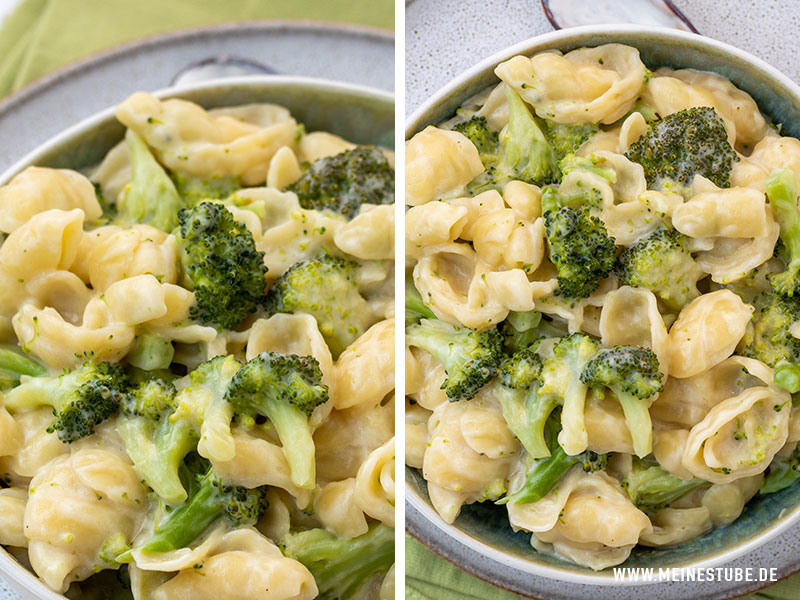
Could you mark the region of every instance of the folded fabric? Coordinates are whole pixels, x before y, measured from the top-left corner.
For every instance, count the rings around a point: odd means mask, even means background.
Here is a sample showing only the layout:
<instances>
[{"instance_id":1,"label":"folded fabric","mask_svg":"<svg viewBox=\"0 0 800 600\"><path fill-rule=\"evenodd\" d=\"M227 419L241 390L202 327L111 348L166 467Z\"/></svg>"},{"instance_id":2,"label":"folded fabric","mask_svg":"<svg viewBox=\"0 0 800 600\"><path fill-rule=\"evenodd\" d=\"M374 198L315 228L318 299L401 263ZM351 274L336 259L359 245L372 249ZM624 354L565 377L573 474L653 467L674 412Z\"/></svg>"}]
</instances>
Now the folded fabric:
<instances>
[{"instance_id":1,"label":"folded fabric","mask_svg":"<svg viewBox=\"0 0 800 600\"><path fill-rule=\"evenodd\" d=\"M17 9L4 21L0 34L0 96L6 95L49 72L103 49L164 32L225 22L271 19L295 19L346 22L394 30L394 0L388 0L232 0L135 0L22 0Z\"/></svg>"}]
</instances>

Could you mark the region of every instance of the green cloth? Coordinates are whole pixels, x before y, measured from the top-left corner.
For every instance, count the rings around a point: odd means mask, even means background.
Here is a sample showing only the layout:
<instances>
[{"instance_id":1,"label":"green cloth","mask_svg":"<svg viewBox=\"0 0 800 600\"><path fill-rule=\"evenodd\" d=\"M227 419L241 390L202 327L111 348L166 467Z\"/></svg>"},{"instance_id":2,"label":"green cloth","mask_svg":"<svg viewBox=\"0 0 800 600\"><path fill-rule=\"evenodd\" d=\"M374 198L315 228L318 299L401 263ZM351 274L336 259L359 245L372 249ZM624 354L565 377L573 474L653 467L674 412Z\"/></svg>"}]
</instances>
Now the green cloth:
<instances>
[{"instance_id":1,"label":"green cloth","mask_svg":"<svg viewBox=\"0 0 800 600\"><path fill-rule=\"evenodd\" d=\"M17 90L42 75L101 50L156 34L187 28L226 22L271 19L295 19L346 22L394 30L394 0L23 0L15 11L7 17L0 31L0 97Z\"/></svg>"},{"instance_id":2,"label":"green cloth","mask_svg":"<svg viewBox=\"0 0 800 600\"><path fill-rule=\"evenodd\" d=\"M406 600L522 600L521 596L498 589L458 569L417 542L406 534ZM800 574L779 582L761 591L743 598L740 600L800 600Z\"/></svg>"}]
</instances>

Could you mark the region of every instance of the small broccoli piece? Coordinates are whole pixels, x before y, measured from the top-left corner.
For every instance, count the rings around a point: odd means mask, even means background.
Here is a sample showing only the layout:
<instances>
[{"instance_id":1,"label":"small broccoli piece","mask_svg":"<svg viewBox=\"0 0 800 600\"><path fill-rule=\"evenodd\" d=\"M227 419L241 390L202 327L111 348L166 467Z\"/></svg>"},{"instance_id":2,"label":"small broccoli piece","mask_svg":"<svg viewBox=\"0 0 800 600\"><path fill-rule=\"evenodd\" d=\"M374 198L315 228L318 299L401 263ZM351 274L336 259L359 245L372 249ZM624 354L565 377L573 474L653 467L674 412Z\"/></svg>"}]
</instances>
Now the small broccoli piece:
<instances>
[{"instance_id":1,"label":"small broccoli piece","mask_svg":"<svg viewBox=\"0 0 800 600\"><path fill-rule=\"evenodd\" d=\"M237 528L255 524L263 515L269 505L266 497L268 486L251 489L226 484L209 465L206 471L196 475L197 486L186 502L166 516L156 527L153 537L134 549L146 554L164 553L188 546L213 524L221 519L225 519L233 527Z\"/></svg>"},{"instance_id":2,"label":"small broccoli piece","mask_svg":"<svg viewBox=\"0 0 800 600\"><path fill-rule=\"evenodd\" d=\"M142 370L151 371L159 369L168 369L174 356L174 348L170 340L154 334L144 333L136 337L130 351L126 354L126 359L129 364Z\"/></svg>"},{"instance_id":3,"label":"small broccoli piece","mask_svg":"<svg viewBox=\"0 0 800 600\"><path fill-rule=\"evenodd\" d=\"M688 248L688 237L673 229L663 226L625 249L619 257L614 270L622 284L649 289L670 308L678 311L700 295L696 282L705 275L692 256Z\"/></svg>"},{"instance_id":4,"label":"small broccoli piece","mask_svg":"<svg viewBox=\"0 0 800 600\"><path fill-rule=\"evenodd\" d=\"M542 360L530 347L517 352L501 364L498 375L501 383L497 392L497 397L502 409L503 416L510 429L518 439L531 457L538 458L551 455L545 437L545 425L551 413L558 405L558 401L551 396L539 394Z\"/></svg>"},{"instance_id":5,"label":"small broccoli piece","mask_svg":"<svg viewBox=\"0 0 800 600\"><path fill-rule=\"evenodd\" d=\"M240 177L213 177L206 179L197 178L174 172L170 176L182 200L184 207L191 207L205 200L224 200L242 188Z\"/></svg>"},{"instance_id":6,"label":"small broccoli piece","mask_svg":"<svg viewBox=\"0 0 800 600\"><path fill-rule=\"evenodd\" d=\"M553 354L544 359L541 376L542 384L538 394L554 397L563 407L561 415L562 430L559 436L559 443L569 455L576 455L585 450L588 442L584 421L584 407L587 387L581 380L580 376L587 362L596 355L600 348L599 341L583 333L575 333L558 341L553 347Z\"/></svg>"},{"instance_id":7,"label":"small broccoli piece","mask_svg":"<svg viewBox=\"0 0 800 600\"><path fill-rule=\"evenodd\" d=\"M125 445L127 453L144 480L164 502L173 506L182 502L188 497L179 475L179 468L185 456L195 448L199 437L193 424L187 420L173 418L177 405L175 388L173 384L160 379L153 379L133 386L121 404L121 413L117 422L117 430Z\"/></svg>"},{"instance_id":8,"label":"small broccoli piece","mask_svg":"<svg viewBox=\"0 0 800 600\"><path fill-rule=\"evenodd\" d=\"M600 208L603 200L602 192L598 189L589 187L573 193L569 195L562 193L560 189L553 186L546 186L542 189L541 204L543 213L554 211L564 207L585 207L589 209L596 209Z\"/></svg>"},{"instance_id":9,"label":"small broccoli piece","mask_svg":"<svg viewBox=\"0 0 800 600\"><path fill-rule=\"evenodd\" d=\"M317 360L313 357L263 352L243 365L233 378L225 396L241 423L248 427L254 425L257 419L265 417L275 428L290 467L292 481L299 487L313 489L315 482L315 450L309 418L316 407L328 401L328 388L321 383L322 374Z\"/></svg>"},{"instance_id":10,"label":"small broccoli piece","mask_svg":"<svg viewBox=\"0 0 800 600\"><path fill-rule=\"evenodd\" d=\"M184 207L184 203L167 173L152 154L144 140L129 129L125 136L131 160L131 179L124 189L118 202L116 221L123 225L138 223L145 223L169 233L175 228L178 222L178 211Z\"/></svg>"},{"instance_id":11,"label":"small broccoli piece","mask_svg":"<svg viewBox=\"0 0 800 600\"><path fill-rule=\"evenodd\" d=\"M783 363L800 363L800 340L791 335L790 330L793 324L800 320L800 298L788 298L773 292L760 294L754 301L755 312L741 342L740 353L744 356L756 359L774 368Z\"/></svg>"},{"instance_id":12,"label":"small broccoli piece","mask_svg":"<svg viewBox=\"0 0 800 600\"><path fill-rule=\"evenodd\" d=\"M307 567L314 577L319 591L318 600L346 600L355 596L361 587L375 574L388 571L394 561L394 530L383 523L371 526L368 532L352 539L340 538L333 534L321 529L313 529L289 534L281 540L280 545L285 556L295 559Z\"/></svg>"},{"instance_id":13,"label":"small broccoli piece","mask_svg":"<svg viewBox=\"0 0 800 600\"><path fill-rule=\"evenodd\" d=\"M296 263L277 279L267 294L264 306L269 313L300 313L312 315L317 321L319 329L335 358L364 332L370 323L370 310L368 304L359 292L356 279L357 262L324 254L319 257Z\"/></svg>"},{"instance_id":14,"label":"small broccoli piece","mask_svg":"<svg viewBox=\"0 0 800 600\"><path fill-rule=\"evenodd\" d=\"M558 167L555 153L524 101L510 87L506 87L506 96L509 108L509 122L501 140L501 153L498 170L510 174L509 180L515 179L538 185L558 181Z\"/></svg>"},{"instance_id":15,"label":"small broccoli piece","mask_svg":"<svg viewBox=\"0 0 800 600\"><path fill-rule=\"evenodd\" d=\"M583 299L589 296L599 287L600 283L612 270L616 261L616 248L614 241L599 218L591 216L587 207L565 207L555 210L550 210L544 213L546 234L551 260L557 269L558 288L557 294L573 300Z\"/></svg>"},{"instance_id":16,"label":"small broccoli piece","mask_svg":"<svg viewBox=\"0 0 800 600\"><path fill-rule=\"evenodd\" d=\"M422 319L436 319L435 315L431 309L425 304L411 277L407 276L405 280L405 322L406 328Z\"/></svg>"},{"instance_id":17,"label":"small broccoli piece","mask_svg":"<svg viewBox=\"0 0 800 600\"><path fill-rule=\"evenodd\" d=\"M628 428L632 438L634 450L637 456L644 457L652 451L652 427L649 411L649 400L655 394L663 390L662 380L663 374L659 372L659 362L653 351L647 348L632 346L616 346L610 349L603 349L587 362L580 376L582 382L595 388L601 394L606 387L613 391L622 406Z\"/></svg>"},{"instance_id":18,"label":"small broccoli piece","mask_svg":"<svg viewBox=\"0 0 800 600\"><path fill-rule=\"evenodd\" d=\"M727 130L722 120L711 107L697 107L676 112L652 123L640 138L630 146L625 155L628 159L642 165L649 188L689 187L695 175L702 175L721 188L730 187L730 175L733 163L740 160L728 141Z\"/></svg>"},{"instance_id":19,"label":"small broccoli piece","mask_svg":"<svg viewBox=\"0 0 800 600\"><path fill-rule=\"evenodd\" d=\"M235 329L248 314L252 313L263 299L266 283L265 276L267 269L264 263L264 253L256 250L253 236L246 226L236 221L228 209L218 203L204 202L191 209L183 209L178 213L179 227L176 233L181 253L181 261L195 293L196 303L190 310L190 316L206 324L219 325L226 329Z\"/></svg>"},{"instance_id":20,"label":"small broccoli piece","mask_svg":"<svg viewBox=\"0 0 800 600\"><path fill-rule=\"evenodd\" d=\"M780 239L788 253L787 266L785 272L767 275L767 279L777 293L790 297L800 292L800 212L798 208L797 201L800 190L800 184L792 171L788 169L782 168L773 170L765 183L767 197L780 226Z\"/></svg>"},{"instance_id":21,"label":"small broccoli piece","mask_svg":"<svg viewBox=\"0 0 800 600\"><path fill-rule=\"evenodd\" d=\"M587 450L572 456L568 455L556 441L558 436L561 408L556 408L551 417L547 420L545 428L545 435L551 455L544 457L530 460L526 470L525 481L518 491L501 499L497 504L530 504L539 500L549 493L554 487L574 465L580 464L585 472L592 472L605 469L608 463L608 455L600 454Z\"/></svg>"},{"instance_id":22,"label":"small broccoli piece","mask_svg":"<svg viewBox=\"0 0 800 600\"><path fill-rule=\"evenodd\" d=\"M511 311L507 317L498 327L503 339L503 344L505 352L509 355L526 348L533 344L542 335L538 329L542 321L542 315L539 311L519 312Z\"/></svg>"},{"instance_id":23,"label":"small broccoli piece","mask_svg":"<svg viewBox=\"0 0 800 600\"><path fill-rule=\"evenodd\" d=\"M557 159L560 161L565 157L578 151L583 144L600 131L599 126L595 124L572 125L562 124L545 119L543 121L545 125L545 133L546 137L554 151Z\"/></svg>"},{"instance_id":24,"label":"small broccoli piece","mask_svg":"<svg viewBox=\"0 0 800 600\"><path fill-rule=\"evenodd\" d=\"M496 155L499 143L499 133L490 128L485 117L479 116L473 116L469 120L459 123L453 127L453 130L462 134L470 140L477 149L483 160L484 156L489 156ZM488 166L485 161L484 165Z\"/></svg>"},{"instance_id":25,"label":"small broccoli piece","mask_svg":"<svg viewBox=\"0 0 800 600\"><path fill-rule=\"evenodd\" d=\"M767 494L777 492L788 487L800 478L800 448L795 448L790 455L784 456L775 456L770 464L760 489L760 494Z\"/></svg>"},{"instance_id":26,"label":"small broccoli piece","mask_svg":"<svg viewBox=\"0 0 800 600\"><path fill-rule=\"evenodd\" d=\"M5 391L17 386L20 382L20 377L24 375L29 376L38 377L48 374L47 368L37 361L30 357L26 356L19 348L9 345L0 345L0 390Z\"/></svg>"},{"instance_id":27,"label":"small broccoli piece","mask_svg":"<svg viewBox=\"0 0 800 600\"><path fill-rule=\"evenodd\" d=\"M310 165L298 180L286 187L284 191L288 191L296 193L300 204L303 209L334 212L351 219L358 214L360 206L365 203L378 205L394 203L394 171L385 156L377 147L361 146L333 156L320 158Z\"/></svg>"},{"instance_id":28,"label":"small broccoli piece","mask_svg":"<svg viewBox=\"0 0 800 600\"><path fill-rule=\"evenodd\" d=\"M447 376L441 387L445 390L450 401L469 400L487 383L494 377L503 356L501 335L494 327L481 331L450 325L434 319L424 319L406 330L407 344L421 348L432 354L443 363Z\"/></svg>"},{"instance_id":29,"label":"small broccoli piece","mask_svg":"<svg viewBox=\"0 0 800 600\"><path fill-rule=\"evenodd\" d=\"M91 360L72 370L68 370L58 376L45 376L33 377L5 394L5 406L10 409L17 410L50 404L54 409L55 419L48 428L48 432L57 432L60 441L69 443L92 434L96 426L117 412L120 403L127 391L128 384L125 373L117 363L97 362Z\"/></svg>"},{"instance_id":30,"label":"small broccoli piece","mask_svg":"<svg viewBox=\"0 0 800 600\"><path fill-rule=\"evenodd\" d=\"M563 175L567 175L573 171L578 170L584 170L599 176L610 183L616 183L617 179L616 171L611 168L598 166L599 159L593 156L583 157L579 157L572 154L568 154L559 161L559 167Z\"/></svg>"},{"instance_id":31,"label":"small broccoli piece","mask_svg":"<svg viewBox=\"0 0 800 600\"><path fill-rule=\"evenodd\" d=\"M643 460L633 456L632 469L625 474L621 482L622 486L633 503L640 509L644 511L651 511L666 507L679 498L696 489L709 484L705 480L694 478L687 480L683 480L665 470L654 461Z\"/></svg>"}]
</instances>

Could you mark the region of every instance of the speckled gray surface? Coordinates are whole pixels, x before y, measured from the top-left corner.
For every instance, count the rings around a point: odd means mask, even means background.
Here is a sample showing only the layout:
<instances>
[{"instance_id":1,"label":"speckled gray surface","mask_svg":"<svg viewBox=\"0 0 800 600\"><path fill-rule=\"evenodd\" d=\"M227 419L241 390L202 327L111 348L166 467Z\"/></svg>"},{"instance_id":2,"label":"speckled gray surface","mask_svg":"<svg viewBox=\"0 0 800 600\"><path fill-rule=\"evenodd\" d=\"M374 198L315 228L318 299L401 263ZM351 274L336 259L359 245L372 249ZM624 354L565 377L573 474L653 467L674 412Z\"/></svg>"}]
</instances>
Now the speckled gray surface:
<instances>
[{"instance_id":1,"label":"speckled gray surface","mask_svg":"<svg viewBox=\"0 0 800 600\"><path fill-rule=\"evenodd\" d=\"M543 14L539 0L414 0L406 3L406 110L408 116L437 90L457 75L488 56L514 43L554 30ZM796 43L800 22L800 3L796 0L676 0L674 2L703 34L737 46L767 61L796 81L800 82L800 47Z\"/></svg>"},{"instance_id":2,"label":"speckled gray surface","mask_svg":"<svg viewBox=\"0 0 800 600\"><path fill-rule=\"evenodd\" d=\"M439 89L462 72L496 52L523 40L552 31L537 0L483 0L479 3L460 0L413 0L407 4L406 35L406 103L408 114L412 113ZM786 0L722 2L703 0L691 2L677 0L676 4L702 33L744 49L773 65L795 81L800 81L800 66L794 42L800 22L800 3ZM640 598L651 600L699 600L737 597L758 588L761 584L729 582L699 583L666 583L642 587L604 587L570 584L525 573L517 572L489 559L440 531L426 533L412 524L409 531L416 536L424 535L432 549L445 557L456 558L469 564L469 571L492 580L505 587L550 600L576 600L590 597L594 600L620 600ZM724 567L776 567L780 578L789 575L800 566L800 526L796 525L754 551L728 563ZM416 507L407 505L407 520L417 522L423 516Z\"/></svg>"}]
</instances>

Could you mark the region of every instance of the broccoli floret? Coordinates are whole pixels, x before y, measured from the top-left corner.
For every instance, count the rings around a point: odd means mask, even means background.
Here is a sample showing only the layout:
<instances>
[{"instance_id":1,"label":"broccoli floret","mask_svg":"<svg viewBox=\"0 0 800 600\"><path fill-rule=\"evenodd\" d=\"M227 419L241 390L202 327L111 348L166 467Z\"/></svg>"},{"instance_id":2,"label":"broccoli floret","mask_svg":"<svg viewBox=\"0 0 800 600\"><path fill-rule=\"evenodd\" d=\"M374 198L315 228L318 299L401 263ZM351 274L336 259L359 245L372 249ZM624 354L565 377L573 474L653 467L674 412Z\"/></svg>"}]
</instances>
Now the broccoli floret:
<instances>
[{"instance_id":1,"label":"broccoli floret","mask_svg":"<svg viewBox=\"0 0 800 600\"><path fill-rule=\"evenodd\" d=\"M740 160L728 141L727 130L722 120L711 107L697 107L676 112L650 124L642 136L630 146L625 155L628 159L642 165L649 188L663 188L677 185L684 188L690 186L695 175L702 175L721 188L730 187L730 175L734 161Z\"/></svg>"},{"instance_id":2,"label":"broccoli floret","mask_svg":"<svg viewBox=\"0 0 800 600\"><path fill-rule=\"evenodd\" d=\"M118 203L116 221L123 225L138 223L145 223L169 233L175 228L178 222L178 211L184 207L184 203L167 173L151 153L143 139L129 129L125 137L131 160L131 179L123 191Z\"/></svg>"},{"instance_id":3,"label":"broccoli floret","mask_svg":"<svg viewBox=\"0 0 800 600\"><path fill-rule=\"evenodd\" d=\"M651 349L634 346L616 346L610 349L603 349L586 364L580 375L581 381L602 393L606 387L612 390L621 404L632 440L635 454L641 458L652 451L652 427L649 411L649 400L655 394L663 390L662 380L663 374L659 372L658 358Z\"/></svg>"},{"instance_id":4,"label":"broccoli floret","mask_svg":"<svg viewBox=\"0 0 800 600\"><path fill-rule=\"evenodd\" d=\"M558 406L558 402L551 396L540 394L542 361L532 348L523 348L501 364L498 375L501 384L496 394L500 403L505 421L531 457L539 458L550 455L544 432L545 425L552 411Z\"/></svg>"},{"instance_id":5,"label":"broccoli floret","mask_svg":"<svg viewBox=\"0 0 800 600\"><path fill-rule=\"evenodd\" d=\"M179 195L185 207L191 207L205 200L224 200L243 187L239 177L213 177L206 179L196 178L173 172L171 178Z\"/></svg>"},{"instance_id":6,"label":"broccoli floret","mask_svg":"<svg viewBox=\"0 0 800 600\"><path fill-rule=\"evenodd\" d=\"M544 457L530 460L526 470L525 481L518 491L501 499L498 504L530 504L544 498L573 465L580 464L585 472L592 472L606 469L608 462L608 454L600 454L587 450L572 456L568 455L556 441L558 434L561 409L556 408L546 423L545 435L551 455Z\"/></svg>"},{"instance_id":7,"label":"broccoli floret","mask_svg":"<svg viewBox=\"0 0 800 600\"><path fill-rule=\"evenodd\" d=\"M676 230L663 226L625 249L620 255L614 270L622 284L649 289L670 308L678 311L701 294L697 288L697 283L704 275L688 249L688 238Z\"/></svg>"},{"instance_id":8,"label":"broccoli floret","mask_svg":"<svg viewBox=\"0 0 800 600\"><path fill-rule=\"evenodd\" d=\"M788 169L783 168L773 170L765 183L765 187L769 203L780 226L780 240L788 253L786 270L781 273L771 274L766 277L773 289L778 293L790 297L800 292L800 213L797 202L800 185L794 173Z\"/></svg>"},{"instance_id":9,"label":"broccoli floret","mask_svg":"<svg viewBox=\"0 0 800 600\"><path fill-rule=\"evenodd\" d=\"M137 336L131 349L126 356L126 361L135 367L146 371L150 371L169 368L174 356L174 348L171 340L167 339L155 334L144 333Z\"/></svg>"},{"instance_id":10,"label":"broccoli floret","mask_svg":"<svg viewBox=\"0 0 800 600\"><path fill-rule=\"evenodd\" d=\"M498 150L499 140L499 133L490 128L485 117L479 116L473 116L469 120L456 124L452 129L462 134L470 140L477 149L483 161L485 157L494 156L494 161ZM483 164L487 166L488 161Z\"/></svg>"},{"instance_id":11,"label":"broccoli floret","mask_svg":"<svg viewBox=\"0 0 800 600\"><path fill-rule=\"evenodd\" d=\"M577 152L582 145L600 131L598 124L571 125L558 123L545 119L545 134L559 161L568 155Z\"/></svg>"},{"instance_id":12,"label":"broccoli floret","mask_svg":"<svg viewBox=\"0 0 800 600\"><path fill-rule=\"evenodd\" d=\"M68 370L58 376L47 376L33 377L4 395L6 408L17 410L50 404L54 409L55 419L48 428L48 432L56 432L61 441L69 443L92 434L96 426L117 412L121 401L126 395L128 384L125 373L118 364L109 362L96 362L91 360L72 370Z\"/></svg>"},{"instance_id":13,"label":"broccoli floret","mask_svg":"<svg viewBox=\"0 0 800 600\"><path fill-rule=\"evenodd\" d=\"M545 212L544 216L547 241L551 260L557 269L558 288L556 293L569 299L578 300L588 297L599 287L600 283L613 269L616 259L616 248L613 237L609 236L605 226L599 218L590 215L588 207L565 207Z\"/></svg>"},{"instance_id":14,"label":"broccoli floret","mask_svg":"<svg viewBox=\"0 0 800 600\"><path fill-rule=\"evenodd\" d=\"M213 524L221 519L225 519L235 528L253 525L262 517L268 506L267 495L268 486L251 489L239 486L229 485L220 478L209 464L205 471L197 474L193 493L186 502L166 516L156 527L153 537L134 549L147 554L164 553L188 546Z\"/></svg>"},{"instance_id":15,"label":"broccoli floret","mask_svg":"<svg viewBox=\"0 0 800 600\"><path fill-rule=\"evenodd\" d=\"M324 254L319 257L294 264L282 276L277 279L267 294L264 306L269 313L300 313L312 315L317 321L319 329L335 358L364 332L370 323L370 312L368 304L359 292L356 279L357 262Z\"/></svg>"},{"instance_id":16,"label":"broccoli floret","mask_svg":"<svg viewBox=\"0 0 800 600\"><path fill-rule=\"evenodd\" d=\"M424 319L406 330L406 339L408 344L425 350L443 362L447 377L440 388L445 389L450 401L469 400L487 383L495 376L498 367L503 358L502 337L495 327L480 331L451 325L434 319Z\"/></svg>"},{"instance_id":17,"label":"broccoli floret","mask_svg":"<svg viewBox=\"0 0 800 600\"><path fill-rule=\"evenodd\" d=\"M541 376L542 384L538 394L554 397L563 407L561 415L562 430L559 436L559 442L567 454L574 455L584 451L588 442L584 421L584 407L587 388L580 376L587 362L596 355L600 348L599 341L583 333L575 333L558 341L553 347L552 355L544 359Z\"/></svg>"},{"instance_id":18,"label":"broccoli floret","mask_svg":"<svg viewBox=\"0 0 800 600\"><path fill-rule=\"evenodd\" d=\"M377 147L361 146L333 156L320 158L311 164L298 180L286 187L284 191L294 192L297 196L301 207L305 209L334 212L351 219L358 214L360 206L365 203L378 205L394 203L394 171L385 156Z\"/></svg>"},{"instance_id":19,"label":"broccoli floret","mask_svg":"<svg viewBox=\"0 0 800 600\"><path fill-rule=\"evenodd\" d=\"M32 358L24 355L17 347L6 345L0 345L0 391L5 391L17 386L20 382L20 376L25 375L34 377L38 377L48 374L47 368Z\"/></svg>"},{"instance_id":20,"label":"broccoli floret","mask_svg":"<svg viewBox=\"0 0 800 600\"><path fill-rule=\"evenodd\" d=\"M416 323L421 319L436 319L435 315L429 307L424 302L411 277L407 276L405 280L405 325L408 327Z\"/></svg>"},{"instance_id":21,"label":"broccoli floret","mask_svg":"<svg viewBox=\"0 0 800 600\"><path fill-rule=\"evenodd\" d=\"M188 420L172 418L177 407L175 386L159 378L135 384L122 403L117 425L117 430L125 445L127 453L144 480L164 502L173 506L182 502L188 497L179 475L179 468L185 456L195 448L199 437L193 424Z\"/></svg>"},{"instance_id":22,"label":"broccoli floret","mask_svg":"<svg viewBox=\"0 0 800 600\"><path fill-rule=\"evenodd\" d=\"M313 357L263 352L243 365L233 378L225 396L240 422L246 426L253 426L258 418L266 418L272 423L278 435L291 470L292 481L300 488L313 489L315 482L315 450L309 418L316 407L328 401L328 388L321 383L322 374L317 360Z\"/></svg>"},{"instance_id":23,"label":"broccoli floret","mask_svg":"<svg viewBox=\"0 0 800 600\"><path fill-rule=\"evenodd\" d=\"M651 511L666 507L679 498L700 487L709 484L705 480L694 478L687 480L683 480L665 470L654 461L644 460L633 457L631 470L625 474L621 482L622 486L633 503L643 511Z\"/></svg>"},{"instance_id":24,"label":"broccoli floret","mask_svg":"<svg viewBox=\"0 0 800 600\"><path fill-rule=\"evenodd\" d=\"M218 203L204 202L191 209L182 209L178 214L180 226L176 233L181 251L181 261L195 293L196 303L190 310L190 316L206 324L218 325L228 329L235 329L246 316L255 310L264 297L267 268L264 263L264 253L256 250L252 233L242 224L236 221L228 209Z\"/></svg>"},{"instance_id":25,"label":"broccoli floret","mask_svg":"<svg viewBox=\"0 0 800 600\"><path fill-rule=\"evenodd\" d=\"M775 456L770 464L763 482L760 489L760 494L767 494L777 492L788 487L800 478L800 448L795 448L789 456Z\"/></svg>"},{"instance_id":26,"label":"broccoli floret","mask_svg":"<svg viewBox=\"0 0 800 600\"><path fill-rule=\"evenodd\" d=\"M340 538L333 534L321 529L315 529L291 533L282 539L280 545L285 556L295 559L307 567L314 577L319 591L318 600L346 600L355 596L361 587L375 574L388 571L394 561L394 530L384 524L371 525L368 532L352 539Z\"/></svg>"},{"instance_id":27,"label":"broccoli floret","mask_svg":"<svg viewBox=\"0 0 800 600\"><path fill-rule=\"evenodd\" d=\"M539 331L539 327L542 321L542 315L539 311L519 312L511 311L507 317L498 327L503 339L503 344L505 352L510 355L531 345L542 335Z\"/></svg>"}]
</instances>

